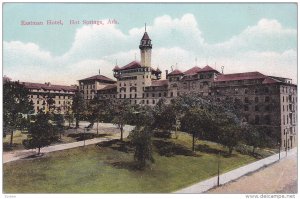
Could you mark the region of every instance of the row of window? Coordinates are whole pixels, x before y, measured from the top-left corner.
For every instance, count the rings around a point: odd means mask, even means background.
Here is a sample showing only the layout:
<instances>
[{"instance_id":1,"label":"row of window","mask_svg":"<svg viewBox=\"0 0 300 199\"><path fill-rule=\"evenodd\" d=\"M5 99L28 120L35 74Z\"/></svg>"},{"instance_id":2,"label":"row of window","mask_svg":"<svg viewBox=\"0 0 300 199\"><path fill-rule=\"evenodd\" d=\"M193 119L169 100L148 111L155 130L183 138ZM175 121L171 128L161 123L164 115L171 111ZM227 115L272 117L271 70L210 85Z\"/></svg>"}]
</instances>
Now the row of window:
<instances>
[{"instance_id":1,"label":"row of window","mask_svg":"<svg viewBox=\"0 0 300 199\"><path fill-rule=\"evenodd\" d=\"M72 97L70 96L55 96L54 100L55 99L72 99ZM31 100L32 99L36 96L36 98L46 98L49 96L35 95L30 95Z\"/></svg>"},{"instance_id":2,"label":"row of window","mask_svg":"<svg viewBox=\"0 0 300 199\"><path fill-rule=\"evenodd\" d=\"M257 105L255 107L254 105L254 110L257 112L262 111L263 109L262 110L263 107L261 107ZM268 105L266 106L264 106L264 110L265 111L270 111L270 106ZM249 106L248 105L244 105L244 111L249 111Z\"/></svg>"},{"instance_id":3,"label":"row of window","mask_svg":"<svg viewBox=\"0 0 300 199\"><path fill-rule=\"evenodd\" d=\"M295 100L295 97L293 97L290 95L288 96L284 97L286 96L282 96L282 102L286 102L284 101L289 102L295 103L293 102L297 101L297 96Z\"/></svg>"},{"instance_id":4,"label":"row of window","mask_svg":"<svg viewBox=\"0 0 300 199\"><path fill-rule=\"evenodd\" d=\"M95 85L93 84L91 85L81 85L80 87L82 91L84 88L87 89L95 89Z\"/></svg>"},{"instance_id":5,"label":"row of window","mask_svg":"<svg viewBox=\"0 0 300 199\"><path fill-rule=\"evenodd\" d=\"M264 101L265 102L270 102L270 97L269 96L265 96ZM250 102L248 97L245 97L244 99L244 103L249 103ZM255 103L258 103L259 101L259 97L255 97Z\"/></svg>"},{"instance_id":6,"label":"row of window","mask_svg":"<svg viewBox=\"0 0 300 199\"><path fill-rule=\"evenodd\" d=\"M261 124L265 124L270 125L271 123L271 119L270 115L266 115L261 117L259 115L255 115L254 123L257 125ZM249 121L249 117L250 116L246 115L245 118L248 123ZM262 120L263 118L263 122Z\"/></svg>"}]
</instances>

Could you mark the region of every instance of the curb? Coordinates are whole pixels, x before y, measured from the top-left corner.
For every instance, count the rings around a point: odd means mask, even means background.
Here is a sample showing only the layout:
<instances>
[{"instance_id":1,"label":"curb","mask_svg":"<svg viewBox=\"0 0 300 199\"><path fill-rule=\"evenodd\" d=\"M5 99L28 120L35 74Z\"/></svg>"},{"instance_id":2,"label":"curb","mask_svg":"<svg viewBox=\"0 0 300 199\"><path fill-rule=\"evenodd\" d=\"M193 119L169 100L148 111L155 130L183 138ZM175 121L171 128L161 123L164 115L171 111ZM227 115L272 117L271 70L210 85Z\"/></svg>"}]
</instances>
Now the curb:
<instances>
[{"instance_id":1,"label":"curb","mask_svg":"<svg viewBox=\"0 0 300 199\"><path fill-rule=\"evenodd\" d=\"M262 168L270 165L274 163L292 155L297 153L297 148L292 148L294 149L289 150L287 156L285 151L280 152L281 159L279 160L279 155L278 153L269 157L260 160L241 167L236 169L220 175L219 178L219 185L223 185L229 182L237 179L241 177L254 172ZM211 178L200 182L190 186L174 192L172 193L203 193L209 190L218 186L217 184L218 176L215 176Z\"/></svg>"}]
</instances>

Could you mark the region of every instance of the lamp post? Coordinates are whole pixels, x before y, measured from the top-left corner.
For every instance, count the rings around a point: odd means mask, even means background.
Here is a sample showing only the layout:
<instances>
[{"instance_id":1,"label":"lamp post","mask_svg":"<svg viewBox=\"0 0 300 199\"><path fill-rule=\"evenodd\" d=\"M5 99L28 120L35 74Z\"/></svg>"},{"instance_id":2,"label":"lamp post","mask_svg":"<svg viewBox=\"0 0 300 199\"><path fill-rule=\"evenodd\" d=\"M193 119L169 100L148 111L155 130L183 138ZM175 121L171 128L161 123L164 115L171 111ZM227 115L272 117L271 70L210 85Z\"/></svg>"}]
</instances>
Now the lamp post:
<instances>
[{"instance_id":1,"label":"lamp post","mask_svg":"<svg viewBox=\"0 0 300 199\"><path fill-rule=\"evenodd\" d=\"M281 144L280 141L278 142L279 148L279 161L280 159L281 148Z\"/></svg>"},{"instance_id":2,"label":"lamp post","mask_svg":"<svg viewBox=\"0 0 300 199\"><path fill-rule=\"evenodd\" d=\"M217 184L218 187L220 184L220 152L219 150L218 157L218 165L217 163L218 167L217 165L218 171Z\"/></svg>"}]
</instances>

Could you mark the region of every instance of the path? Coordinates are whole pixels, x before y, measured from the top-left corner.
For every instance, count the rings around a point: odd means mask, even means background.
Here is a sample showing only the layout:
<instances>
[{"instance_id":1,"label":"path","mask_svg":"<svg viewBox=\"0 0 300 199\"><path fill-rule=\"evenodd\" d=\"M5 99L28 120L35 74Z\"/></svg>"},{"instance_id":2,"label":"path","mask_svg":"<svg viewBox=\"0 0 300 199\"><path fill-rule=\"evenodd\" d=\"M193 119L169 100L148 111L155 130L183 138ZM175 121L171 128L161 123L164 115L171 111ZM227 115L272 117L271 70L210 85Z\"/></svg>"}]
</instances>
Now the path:
<instances>
[{"instance_id":1,"label":"path","mask_svg":"<svg viewBox=\"0 0 300 199\"><path fill-rule=\"evenodd\" d=\"M268 193L297 193L297 154L295 153L270 166L260 170L259 171L243 177L235 181L209 191L206 193L228 193L232 194L241 193L256 193L258 194L263 193L267 194Z\"/></svg>"},{"instance_id":2,"label":"path","mask_svg":"<svg viewBox=\"0 0 300 199\"><path fill-rule=\"evenodd\" d=\"M96 138L83 141L73 142L72 143L60 144L52 145L47 147L41 148L41 153L46 153L63 150L73 148L79 147L85 145L83 144L88 145L95 144L100 142L107 141L113 139L119 139L120 137L120 133L115 133L111 136L109 136L100 138ZM36 154L37 149L34 149L30 150L18 150L7 152L3 152L3 163L14 161ZM133 126L126 125L124 128L125 131L123 135L125 139L133 128ZM116 126L112 124L105 123L101 123L101 127L108 128L116 128ZM80 122L80 127L84 128L85 125L86 127L88 123ZM95 124L93 129L94 131L95 129Z\"/></svg>"},{"instance_id":3,"label":"path","mask_svg":"<svg viewBox=\"0 0 300 199\"><path fill-rule=\"evenodd\" d=\"M257 161L236 169L220 175L220 185L223 185L234 180L236 180L242 177L258 170L259 169L269 165L274 164L272 163L278 164L278 154L276 154L261 160ZM217 186L217 176L216 176L206 180L202 181L193 185L177 191L174 193L203 193ZM287 157L285 157L285 152L281 152L281 155L280 165L285 165L285 163L281 163L282 162L290 161L290 157L291 155L291 159L297 159L297 148L292 148L288 153ZM293 169L292 165L291 168L287 169L293 172L297 174L297 169ZM272 182L274 182L274 179L283 178L281 177L285 175L282 172L280 177L276 176L277 178L274 177ZM258 182L260 181L252 181L253 184L262 184ZM244 186L248 186L248 187L252 186L251 182L250 184L244 184ZM275 172L274 176L280 172ZM281 167L279 166L279 170L282 171ZM282 181L280 180L277 182L279 183ZM245 193L241 191L240 193ZM222 193L224 192L220 192L218 193ZM280 191L279 188L278 191ZM267 178L269 177L264 177Z\"/></svg>"}]
</instances>

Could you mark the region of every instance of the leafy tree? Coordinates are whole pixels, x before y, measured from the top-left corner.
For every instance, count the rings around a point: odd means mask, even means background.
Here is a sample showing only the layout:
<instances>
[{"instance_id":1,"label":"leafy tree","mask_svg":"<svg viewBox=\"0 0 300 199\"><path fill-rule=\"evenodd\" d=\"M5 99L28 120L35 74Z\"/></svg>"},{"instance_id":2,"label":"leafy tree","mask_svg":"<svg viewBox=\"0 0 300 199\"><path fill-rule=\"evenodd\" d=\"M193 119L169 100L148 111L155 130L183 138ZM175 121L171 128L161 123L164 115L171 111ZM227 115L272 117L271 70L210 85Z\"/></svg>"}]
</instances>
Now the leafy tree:
<instances>
[{"instance_id":1,"label":"leafy tree","mask_svg":"<svg viewBox=\"0 0 300 199\"><path fill-rule=\"evenodd\" d=\"M33 103L29 101L28 94L29 96L29 90L23 85L18 82L14 82L8 81L4 83L3 88L3 117L4 129L5 129L11 132L10 146L12 147L13 145L13 134L14 132L20 124L21 120L18 118L22 118L22 114L27 114L33 111Z\"/></svg>"},{"instance_id":2,"label":"leafy tree","mask_svg":"<svg viewBox=\"0 0 300 199\"><path fill-rule=\"evenodd\" d=\"M124 127L128 122L129 121L133 119L131 118L133 110L131 108L129 101L125 100L119 100L117 101L116 101L114 105L113 104L114 110L113 115L114 113L113 123L117 125L120 130L121 134L120 140L123 141L123 135Z\"/></svg>"},{"instance_id":3,"label":"leafy tree","mask_svg":"<svg viewBox=\"0 0 300 199\"><path fill-rule=\"evenodd\" d=\"M135 147L134 154L134 158L138 163L138 168L140 169L144 169L148 162L149 163L153 163L154 161L154 159L152 155L152 143L151 138L152 136L151 129L147 128L140 128L138 127L133 130L130 135L131 141L131 142Z\"/></svg>"},{"instance_id":4,"label":"leafy tree","mask_svg":"<svg viewBox=\"0 0 300 199\"><path fill-rule=\"evenodd\" d=\"M98 131L99 122L107 120L108 117L110 116L111 110L112 105L110 100L96 97L90 102L88 110L90 114L89 119L91 123L97 122L97 135L99 130Z\"/></svg>"},{"instance_id":5,"label":"leafy tree","mask_svg":"<svg viewBox=\"0 0 300 199\"><path fill-rule=\"evenodd\" d=\"M65 115L65 117L68 122L68 127L70 128L71 127L71 123L73 123L74 119L74 114L73 116L72 110L70 106L70 102L68 102L67 109Z\"/></svg>"},{"instance_id":6,"label":"leafy tree","mask_svg":"<svg viewBox=\"0 0 300 199\"><path fill-rule=\"evenodd\" d=\"M195 138L204 138L205 134L206 133L211 131L211 117L209 112L205 109L198 108L194 108L187 111L185 115L181 118L181 126L182 130L188 132L186 133L192 134L193 139L192 142L192 150L195 151Z\"/></svg>"},{"instance_id":7,"label":"leafy tree","mask_svg":"<svg viewBox=\"0 0 300 199\"><path fill-rule=\"evenodd\" d=\"M172 105L169 105L165 104L165 101L161 99L156 105L153 109L154 124L154 128L161 129L161 130L170 132L173 127L176 123L176 114L175 110Z\"/></svg>"},{"instance_id":8,"label":"leafy tree","mask_svg":"<svg viewBox=\"0 0 300 199\"><path fill-rule=\"evenodd\" d=\"M80 127L79 126L79 122L83 115L83 113L85 109L86 105L85 107L85 102L83 96L84 95L80 92L76 92L73 98L72 109L72 110L74 114L74 116L76 120L76 128Z\"/></svg>"},{"instance_id":9,"label":"leafy tree","mask_svg":"<svg viewBox=\"0 0 300 199\"><path fill-rule=\"evenodd\" d=\"M50 120L50 116L51 115L40 112L41 113L38 113L36 117L36 121L33 123L31 125L28 132L28 139L24 140L23 144L26 149L33 149L38 148L38 156L40 153L40 149L43 147L50 145L52 142L57 140L56 132L49 120Z\"/></svg>"},{"instance_id":10,"label":"leafy tree","mask_svg":"<svg viewBox=\"0 0 300 199\"><path fill-rule=\"evenodd\" d=\"M64 118L62 114L54 114L54 119L53 117L55 124L55 132L56 130L59 134L59 138L61 139L61 135L64 131Z\"/></svg>"}]
</instances>

